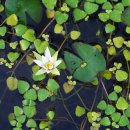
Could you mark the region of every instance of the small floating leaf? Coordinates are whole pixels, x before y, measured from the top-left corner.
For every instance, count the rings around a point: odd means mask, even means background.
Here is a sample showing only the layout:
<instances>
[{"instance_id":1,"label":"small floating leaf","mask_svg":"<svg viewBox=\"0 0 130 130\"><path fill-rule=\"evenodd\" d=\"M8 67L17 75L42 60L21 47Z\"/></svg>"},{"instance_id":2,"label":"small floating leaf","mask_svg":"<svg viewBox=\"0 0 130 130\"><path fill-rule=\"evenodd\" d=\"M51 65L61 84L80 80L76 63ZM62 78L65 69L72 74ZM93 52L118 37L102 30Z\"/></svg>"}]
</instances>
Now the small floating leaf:
<instances>
[{"instance_id":1,"label":"small floating leaf","mask_svg":"<svg viewBox=\"0 0 130 130\"><path fill-rule=\"evenodd\" d=\"M114 38L113 39L114 44L117 48L121 48L123 46L124 42L124 38L122 37L116 37Z\"/></svg>"},{"instance_id":2,"label":"small floating leaf","mask_svg":"<svg viewBox=\"0 0 130 130\"><path fill-rule=\"evenodd\" d=\"M129 120L126 116L122 115L119 121L119 125L123 127L123 126L127 126L129 124Z\"/></svg>"},{"instance_id":3,"label":"small floating leaf","mask_svg":"<svg viewBox=\"0 0 130 130\"><path fill-rule=\"evenodd\" d=\"M18 83L18 90L20 94L24 94L29 88L30 87L29 83L23 80L19 80Z\"/></svg>"},{"instance_id":4,"label":"small floating leaf","mask_svg":"<svg viewBox=\"0 0 130 130\"><path fill-rule=\"evenodd\" d=\"M109 126L111 123L109 118L107 117L105 117L100 120L100 124L104 126Z\"/></svg>"},{"instance_id":5,"label":"small floating leaf","mask_svg":"<svg viewBox=\"0 0 130 130\"><path fill-rule=\"evenodd\" d=\"M9 52L7 55L8 58L10 62L14 62L19 58L20 54L16 52Z\"/></svg>"},{"instance_id":6,"label":"small floating leaf","mask_svg":"<svg viewBox=\"0 0 130 130\"><path fill-rule=\"evenodd\" d=\"M106 102L103 100L99 102L97 106L97 108L101 110L105 110L107 106Z\"/></svg>"},{"instance_id":7,"label":"small floating leaf","mask_svg":"<svg viewBox=\"0 0 130 130\"><path fill-rule=\"evenodd\" d=\"M37 126L36 121L33 119L29 119L26 124L27 127L30 128L36 128Z\"/></svg>"},{"instance_id":8,"label":"small floating leaf","mask_svg":"<svg viewBox=\"0 0 130 130\"><path fill-rule=\"evenodd\" d=\"M65 1L70 7L75 8L79 5L78 4L79 0L65 0Z\"/></svg>"},{"instance_id":9,"label":"small floating leaf","mask_svg":"<svg viewBox=\"0 0 130 130\"><path fill-rule=\"evenodd\" d=\"M53 10L56 5L57 1L58 0L42 0L43 3L47 9L52 10Z\"/></svg>"},{"instance_id":10,"label":"small floating leaf","mask_svg":"<svg viewBox=\"0 0 130 130\"><path fill-rule=\"evenodd\" d=\"M13 26L17 25L18 21L18 19L16 15L14 14L13 14L9 16L6 21L7 25L9 25Z\"/></svg>"},{"instance_id":11,"label":"small floating leaf","mask_svg":"<svg viewBox=\"0 0 130 130\"><path fill-rule=\"evenodd\" d=\"M80 117L84 115L85 113L85 109L83 107L77 106L75 111L75 115L78 117Z\"/></svg>"},{"instance_id":12,"label":"small floating leaf","mask_svg":"<svg viewBox=\"0 0 130 130\"><path fill-rule=\"evenodd\" d=\"M120 97L118 100L116 105L117 109L122 110L124 110L128 108L128 102L124 99L126 98Z\"/></svg>"},{"instance_id":13,"label":"small floating leaf","mask_svg":"<svg viewBox=\"0 0 130 130\"><path fill-rule=\"evenodd\" d=\"M114 91L110 93L108 97L110 99L108 100L115 101L118 99L117 93Z\"/></svg>"},{"instance_id":14,"label":"small floating leaf","mask_svg":"<svg viewBox=\"0 0 130 130\"><path fill-rule=\"evenodd\" d=\"M116 77L117 81L123 81L127 80L128 76L128 73L125 71L121 70L117 70L116 73Z\"/></svg>"},{"instance_id":15,"label":"small floating leaf","mask_svg":"<svg viewBox=\"0 0 130 130\"><path fill-rule=\"evenodd\" d=\"M111 117L114 122L118 122L121 116L121 114L117 112L116 112L112 114Z\"/></svg>"},{"instance_id":16,"label":"small floating leaf","mask_svg":"<svg viewBox=\"0 0 130 130\"><path fill-rule=\"evenodd\" d=\"M72 40L76 40L80 37L81 33L78 31L71 31L70 34L70 36Z\"/></svg>"},{"instance_id":17,"label":"small floating leaf","mask_svg":"<svg viewBox=\"0 0 130 130\"><path fill-rule=\"evenodd\" d=\"M13 91L17 89L18 80L16 78L12 77L8 77L6 81L7 85L7 86L9 89L9 90Z\"/></svg>"},{"instance_id":18,"label":"small floating leaf","mask_svg":"<svg viewBox=\"0 0 130 130\"><path fill-rule=\"evenodd\" d=\"M5 42L2 38L0 41L0 49L5 49Z\"/></svg>"},{"instance_id":19,"label":"small floating leaf","mask_svg":"<svg viewBox=\"0 0 130 130\"><path fill-rule=\"evenodd\" d=\"M6 31L7 33L7 28L5 26L1 26L3 27L0 27L0 36L5 36Z\"/></svg>"}]
</instances>

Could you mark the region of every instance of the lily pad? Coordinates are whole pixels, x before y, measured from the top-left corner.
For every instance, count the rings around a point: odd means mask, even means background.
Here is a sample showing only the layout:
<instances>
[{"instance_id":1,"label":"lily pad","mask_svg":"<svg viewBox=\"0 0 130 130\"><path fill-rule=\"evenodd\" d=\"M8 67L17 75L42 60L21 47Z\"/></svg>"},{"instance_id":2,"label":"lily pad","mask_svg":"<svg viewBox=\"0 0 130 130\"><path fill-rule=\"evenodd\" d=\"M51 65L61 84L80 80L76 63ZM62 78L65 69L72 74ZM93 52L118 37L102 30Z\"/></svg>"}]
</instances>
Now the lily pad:
<instances>
[{"instance_id":1,"label":"lily pad","mask_svg":"<svg viewBox=\"0 0 130 130\"><path fill-rule=\"evenodd\" d=\"M26 13L36 22L40 22L40 21L42 17L42 8L41 4L39 0L13 0L9 1L11 0L6 0L5 4L6 10L6 14L9 15L13 14L14 13L19 17L20 21L25 22L23 23L27 23L26 14Z\"/></svg>"},{"instance_id":2,"label":"lily pad","mask_svg":"<svg viewBox=\"0 0 130 130\"><path fill-rule=\"evenodd\" d=\"M130 26L130 7L129 7L127 8L126 8L122 15L122 21L128 26Z\"/></svg>"},{"instance_id":3,"label":"lily pad","mask_svg":"<svg viewBox=\"0 0 130 130\"><path fill-rule=\"evenodd\" d=\"M78 56L75 55L69 52L65 51L64 53L64 57L67 68L69 71L73 76L75 78L80 81L85 82L89 82L93 81L93 80L99 72L104 71L106 67L106 63L104 58L102 54L94 47L90 46L90 45L79 42L78 42L74 44L74 48L76 53Z\"/></svg>"}]
</instances>

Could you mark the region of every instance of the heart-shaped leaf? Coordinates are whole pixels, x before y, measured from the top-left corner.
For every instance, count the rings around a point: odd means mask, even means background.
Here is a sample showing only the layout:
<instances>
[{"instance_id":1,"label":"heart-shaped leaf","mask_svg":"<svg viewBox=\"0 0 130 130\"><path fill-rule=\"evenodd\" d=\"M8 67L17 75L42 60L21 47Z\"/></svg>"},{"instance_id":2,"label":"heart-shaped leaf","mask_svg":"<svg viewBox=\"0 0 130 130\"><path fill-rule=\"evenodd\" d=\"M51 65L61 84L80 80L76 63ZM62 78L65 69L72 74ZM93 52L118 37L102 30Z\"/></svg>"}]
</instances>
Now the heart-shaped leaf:
<instances>
[{"instance_id":1,"label":"heart-shaped leaf","mask_svg":"<svg viewBox=\"0 0 130 130\"><path fill-rule=\"evenodd\" d=\"M0 41L0 49L5 49L5 42L2 38Z\"/></svg>"},{"instance_id":2,"label":"heart-shaped leaf","mask_svg":"<svg viewBox=\"0 0 130 130\"><path fill-rule=\"evenodd\" d=\"M81 20L85 18L87 14L86 12L80 9L76 8L77 9L74 9L73 13L74 19L76 22Z\"/></svg>"},{"instance_id":3,"label":"heart-shaped leaf","mask_svg":"<svg viewBox=\"0 0 130 130\"><path fill-rule=\"evenodd\" d=\"M61 11L56 11L55 16L56 20L58 24L62 24L66 22L68 19L68 14L60 12Z\"/></svg>"},{"instance_id":4,"label":"heart-shaped leaf","mask_svg":"<svg viewBox=\"0 0 130 130\"><path fill-rule=\"evenodd\" d=\"M20 46L23 51L27 50L30 44L31 43L25 40L21 40L20 42Z\"/></svg>"},{"instance_id":5,"label":"heart-shaped leaf","mask_svg":"<svg viewBox=\"0 0 130 130\"><path fill-rule=\"evenodd\" d=\"M15 52L9 52L7 55L7 56L10 61L11 62L12 62L16 61L19 57L20 56L19 53Z\"/></svg>"},{"instance_id":6,"label":"heart-shaped leaf","mask_svg":"<svg viewBox=\"0 0 130 130\"><path fill-rule=\"evenodd\" d=\"M40 39L36 39L34 42L34 45L38 53L42 54L43 52L44 54L46 47L50 44L46 41L41 41Z\"/></svg>"},{"instance_id":7,"label":"heart-shaped leaf","mask_svg":"<svg viewBox=\"0 0 130 130\"><path fill-rule=\"evenodd\" d=\"M25 23L27 22L26 17L26 13L36 22L40 22L40 21L42 17L42 9L41 4L39 0L13 0L9 1L11 0L6 0L5 4L7 16L8 15L15 13L19 18L20 20L21 21Z\"/></svg>"},{"instance_id":8,"label":"heart-shaped leaf","mask_svg":"<svg viewBox=\"0 0 130 130\"><path fill-rule=\"evenodd\" d=\"M78 79L79 81L86 82L90 82L95 78L99 71L100 72L104 70L105 70L106 65L105 60L103 56L96 48L91 46L87 44L84 44L80 42L74 44L74 48L76 53L79 57L78 57L75 55L69 52L64 52L64 57L67 68L72 75L73 73L74 78Z\"/></svg>"},{"instance_id":9,"label":"heart-shaped leaf","mask_svg":"<svg viewBox=\"0 0 130 130\"><path fill-rule=\"evenodd\" d=\"M53 10L56 5L57 1L58 0L42 0L43 3L47 9L52 10Z\"/></svg>"},{"instance_id":10,"label":"heart-shaped leaf","mask_svg":"<svg viewBox=\"0 0 130 130\"><path fill-rule=\"evenodd\" d=\"M79 5L78 4L79 0L67 0L65 1L70 7L75 8Z\"/></svg>"},{"instance_id":11,"label":"heart-shaped leaf","mask_svg":"<svg viewBox=\"0 0 130 130\"><path fill-rule=\"evenodd\" d=\"M98 10L98 5L94 3L89 2L85 2L84 7L85 12L88 14L92 14Z\"/></svg>"}]
</instances>

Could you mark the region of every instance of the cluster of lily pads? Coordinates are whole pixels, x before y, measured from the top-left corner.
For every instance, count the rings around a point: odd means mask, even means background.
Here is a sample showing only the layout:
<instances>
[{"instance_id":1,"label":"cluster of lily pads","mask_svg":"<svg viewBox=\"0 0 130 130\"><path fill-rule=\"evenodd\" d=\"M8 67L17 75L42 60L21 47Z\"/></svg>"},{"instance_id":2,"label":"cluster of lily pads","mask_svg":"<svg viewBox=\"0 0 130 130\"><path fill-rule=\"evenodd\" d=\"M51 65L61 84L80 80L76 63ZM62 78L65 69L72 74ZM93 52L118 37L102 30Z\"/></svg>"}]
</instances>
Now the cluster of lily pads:
<instances>
[{"instance_id":1,"label":"cluster of lily pads","mask_svg":"<svg viewBox=\"0 0 130 130\"><path fill-rule=\"evenodd\" d=\"M107 0L87 0L83 1L75 0L63 0L65 1L57 0L20 0L6 0L5 2L0 4L0 12L2 17L5 12L7 17L3 17L3 21L0 25L0 51L6 54L5 49L9 50L7 54L0 56L0 65L3 65L11 69L11 76L6 79L7 87L12 91L18 89L19 94L23 97L21 106L14 106L14 110L13 113L9 114L9 121L14 130L22 130L25 124L29 129L34 130L38 128L42 130L50 130L53 125L53 120L56 118L55 111L47 110L45 119L40 119L40 123L37 122L36 115L38 114L37 109L37 102L43 102L48 99L54 101L55 101L60 94L60 86L56 79L62 70L66 69L69 74L66 78L67 82L63 83L63 89L66 94L70 94L80 82L84 86L90 84L97 87L102 85L107 98L102 99L97 105L97 109L86 110L85 106L79 106L78 103L74 113L78 118L82 116L88 119L88 120L91 125L90 130L98 130L102 126L106 127L106 130L110 130L112 128L126 127L130 130L130 109L129 105L130 99L129 89L130 85L130 68L129 64L130 58L130 40L117 33L121 25L123 34L130 36L130 0L120 0L122 1L114 0L111 1ZM67 28L67 23L78 24L78 22L87 21L93 17L103 24L103 29L97 31L97 35L99 38L102 32L107 36L104 41L101 39L104 43L104 48L99 44L91 45L86 42L79 42L82 34L78 29L73 28L68 33ZM27 26L27 22L26 13L37 23L41 21L42 17L42 6L44 6L46 10L47 19L51 19L51 21L43 30L39 36L34 29ZM26 80L15 78L15 72L24 59L30 67L32 73L31 77L34 83L31 86ZM64 40L58 49L52 45L49 34L45 33L46 29L55 21L55 24L53 29L55 34L64 36ZM62 59L58 54L66 42L70 38L73 44L68 46L73 46L73 50L65 51L63 49L63 55ZM104 84L106 80L114 82L112 91L108 94L106 87ZM117 62L112 60L118 56L122 56L124 60ZM7 40L9 36L11 39Z\"/></svg>"}]
</instances>

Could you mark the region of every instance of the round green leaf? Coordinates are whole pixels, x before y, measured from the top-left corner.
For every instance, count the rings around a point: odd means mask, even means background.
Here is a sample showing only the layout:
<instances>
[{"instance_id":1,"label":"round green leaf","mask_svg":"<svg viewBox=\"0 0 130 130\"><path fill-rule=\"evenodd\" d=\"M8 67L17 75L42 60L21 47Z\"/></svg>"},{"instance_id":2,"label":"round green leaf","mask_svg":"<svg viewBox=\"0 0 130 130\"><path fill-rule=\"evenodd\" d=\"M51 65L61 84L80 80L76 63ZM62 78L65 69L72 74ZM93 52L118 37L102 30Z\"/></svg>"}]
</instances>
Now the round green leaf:
<instances>
[{"instance_id":1,"label":"round green leaf","mask_svg":"<svg viewBox=\"0 0 130 130\"><path fill-rule=\"evenodd\" d=\"M75 111L75 115L78 117L80 117L84 115L85 113L85 109L83 107L77 106Z\"/></svg>"},{"instance_id":2,"label":"round green leaf","mask_svg":"<svg viewBox=\"0 0 130 130\"><path fill-rule=\"evenodd\" d=\"M126 116L122 115L119 121L119 126L123 126L121 127L126 126L129 124L129 120Z\"/></svg>"},{"instance_id":3,"label":"round green leaf","mask_svg":"<svg viewBox=\"0 0 130 130\"><path fill-rule=\"evenodd\" d=\"M100 124L104 126L109 126L111 123L109 118L107 117L105 117L100 120Z\"/></svg>"},{"instance_id":4,"label":"round green leaf","mask_svg":"<svg viewBox=\"0 0 130 130\"><path fill-rule=\"evenodd\" d=\"M122 70L117 70L116 73L116 77L117 81L123 81L127 80L128 76L128 73Z\"/></svg>"}]
</instances>

